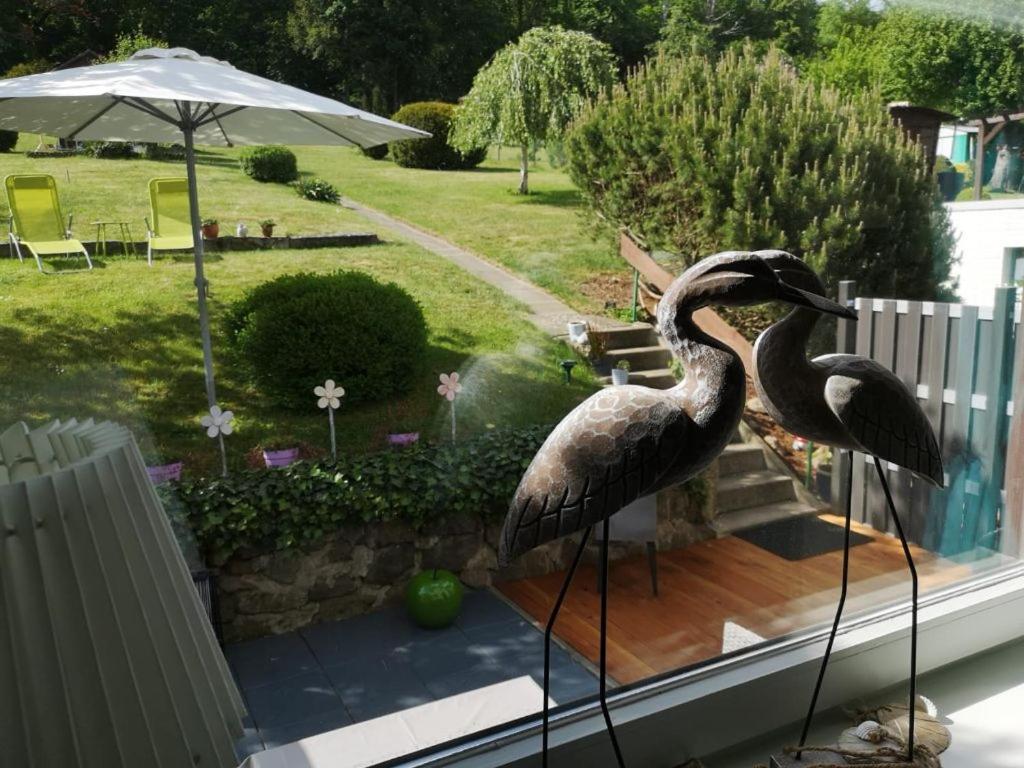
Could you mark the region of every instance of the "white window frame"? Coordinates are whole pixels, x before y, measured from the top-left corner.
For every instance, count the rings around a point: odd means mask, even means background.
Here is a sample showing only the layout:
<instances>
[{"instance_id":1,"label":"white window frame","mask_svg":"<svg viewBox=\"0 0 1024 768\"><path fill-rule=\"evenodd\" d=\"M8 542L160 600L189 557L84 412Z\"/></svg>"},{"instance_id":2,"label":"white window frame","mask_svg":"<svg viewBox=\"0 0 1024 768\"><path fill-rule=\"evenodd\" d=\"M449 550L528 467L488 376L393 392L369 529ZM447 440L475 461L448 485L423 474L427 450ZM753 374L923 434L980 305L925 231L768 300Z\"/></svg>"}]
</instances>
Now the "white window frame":
<instances>
[{"instance_id":1,"label":"white window frame","mask_svg":"<svg viewBox=\"0 0 1024 768\"><path fill-rule=\"evenodd\" d=\"M609 703L619 738L632 766L677 765L692 757L706 755L763 736L804 718L831 624L770 641L739 654L705 663L609 694ZM920 601L918 673L922 674L1024 636L1024 564L1016 564L925 595ZM819 711L906 681L909 669L909 599L850 617L839 630L819 703ZM540 716L468 738L458 743L384 764L412 768L452 766L463 768L533 767L538 763ZM601 767L615 765L596 700L553 715L551 725L552 764Z\"/></svg>"}]
</instances>

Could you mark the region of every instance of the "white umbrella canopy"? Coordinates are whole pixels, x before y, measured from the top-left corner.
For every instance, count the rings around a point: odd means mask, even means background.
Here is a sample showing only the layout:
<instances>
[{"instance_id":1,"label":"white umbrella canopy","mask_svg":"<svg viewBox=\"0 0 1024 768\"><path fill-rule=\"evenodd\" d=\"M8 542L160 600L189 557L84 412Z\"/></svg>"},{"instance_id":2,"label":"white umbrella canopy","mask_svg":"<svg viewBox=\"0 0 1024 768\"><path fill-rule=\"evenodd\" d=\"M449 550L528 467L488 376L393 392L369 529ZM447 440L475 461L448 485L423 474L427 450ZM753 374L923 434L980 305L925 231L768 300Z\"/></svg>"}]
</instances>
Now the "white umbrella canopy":
<instances>
[{"instance_id":1,"label":"white umbrella canopy","mask_svg":"<svg viewBox=\"0 0 1024 768\"><path fill-rule=\"evenodd\" d=\"M125 61L0 80L0 129L50 135L73 140L101 140L135 142L184 142L192 219L198 306L208 402L211 407L216 401L206 295L195 167L194 145L220 146L267 144L370 146L398 140L424 138L430 134L333 100L238 70L227 63L181 48L141 50Z\"/></svg>"},{"instance_id":2,"label":"white umbrella canopy","mask_svg":"<svg viewBox=\"0 0 1024 768\"><path fill-rule=\"evenodd\" d=\"M127 61L57 71L0 81L0 128L84 140L167 142L181 141L184 125L191 122L195 144L221 146L279 143L317 145L371 146L395 140L425 137L429 134L345 104L238 70L229 64L182 48L141 50Z\"/></svg>"}]
</instances>

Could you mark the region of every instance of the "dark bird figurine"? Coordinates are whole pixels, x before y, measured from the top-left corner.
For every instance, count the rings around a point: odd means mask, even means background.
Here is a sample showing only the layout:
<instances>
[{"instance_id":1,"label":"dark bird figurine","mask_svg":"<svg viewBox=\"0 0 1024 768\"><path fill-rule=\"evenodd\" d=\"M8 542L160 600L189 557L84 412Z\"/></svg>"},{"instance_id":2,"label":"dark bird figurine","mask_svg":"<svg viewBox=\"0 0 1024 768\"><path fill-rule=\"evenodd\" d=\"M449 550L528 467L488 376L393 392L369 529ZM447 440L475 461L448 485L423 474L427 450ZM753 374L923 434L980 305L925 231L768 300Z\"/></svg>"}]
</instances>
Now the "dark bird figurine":
<instances>
[{"instance_id":1,"label":"dark bird figurine","mask_svg":"<svg viewBox=\"0 0 1024 768\"><path fill-rule=\"evenodd\" d=\"M779 300L850 318L856 315L829 300L785 284L763 259L746 252L727 252L704 259L677 278L662 297L658 310L658 327L686 372L682 383L666 391L627 385L606 388L587 399L562 420L538 451L519 483L503 528L499 554L502 565L540 545L581 531L585 531L546 626L542 736L542 760L547 765L548 731L549 651L552 628L594 525L603 523L602 555L604 584L601 591L599 700L619 766L624 765L606 702L606 665L608 518L635 500L691 478L707 467L723 450L740 421L746 393L744 367L734 351L699 328L691 318L694 311L710 304L740 306Z\"/></svg>"},{"instance_id":2,"label":"dark bird figurine","mask_svg":"<svg viewBox=\"0 0 1024 768\"><path fill-rule=\"evenodd\" d=\"M754 344L754 382L760 399L769 415L786 430L818 443L850 451L845 524L845 539L840 600L799 745L805 744L847 594L853 451L872 456L912 576L912 608L909 754L913 757L916 689L916 657L918 582L912 556L894 507L881 461L890 462L941 488L943 481L943 467L938 443L929 422L913 394L895 374L874 360L848 354L827 354L808 361L807 344L819 315L798 307L762 333ZM825 295L825 288L814 271L796 256L780 251L762 251L757 253L783 280L810 293Z\"/></svg>"}]
</instances>

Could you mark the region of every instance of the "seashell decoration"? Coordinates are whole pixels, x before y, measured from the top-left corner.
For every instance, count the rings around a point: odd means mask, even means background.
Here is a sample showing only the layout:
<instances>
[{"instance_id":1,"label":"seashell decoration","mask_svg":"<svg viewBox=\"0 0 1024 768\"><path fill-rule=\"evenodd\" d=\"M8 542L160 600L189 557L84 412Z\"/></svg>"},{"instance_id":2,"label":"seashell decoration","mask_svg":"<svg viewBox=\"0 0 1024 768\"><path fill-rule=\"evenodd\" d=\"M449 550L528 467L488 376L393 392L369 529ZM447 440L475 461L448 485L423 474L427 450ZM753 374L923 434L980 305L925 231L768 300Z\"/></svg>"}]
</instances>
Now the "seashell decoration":
<instances>
[{"instance_id":1,"label":"seashell decoration","mask_svg":"<svg viewBox=\"0 0 1024 768\"><path fill-rule=\"evenodd\" d=\"M866 720L857 726L854 730L857 737L865 742L878 743L884 740L887 735L885 728L878 722L871 720Z\"/></svg>"}]
</instances>

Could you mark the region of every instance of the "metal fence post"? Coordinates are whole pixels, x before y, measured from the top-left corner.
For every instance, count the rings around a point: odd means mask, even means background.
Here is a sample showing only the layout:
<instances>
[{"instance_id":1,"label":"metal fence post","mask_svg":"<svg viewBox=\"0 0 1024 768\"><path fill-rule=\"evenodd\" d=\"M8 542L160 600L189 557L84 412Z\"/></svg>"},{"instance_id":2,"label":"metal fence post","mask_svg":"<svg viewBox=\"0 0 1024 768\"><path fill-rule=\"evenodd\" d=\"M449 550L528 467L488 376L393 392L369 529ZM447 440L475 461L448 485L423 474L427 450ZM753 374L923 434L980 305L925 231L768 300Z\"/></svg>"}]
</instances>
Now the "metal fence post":
<instances>
[{"instance_id":1,"label":"metal fence post","mask_svg":"<svg viewBox=\"0 0 1024 768\"><path fill-rule=\"evenodd\" d=\"M850 471L850 463L845 461L838 450L833 450L832 457L831 496L831 502L833 509L839 510L844 509L847 502L845 497L848 487L847 476ZM855 352L856 326L853 321L839 319L837 325L836 352L841 353L851 353ZM838 303L844 306L851 306L854 300L856 289L856 282L851 280L839 281L838 292Z\"/></svg>"}]
</instances>

